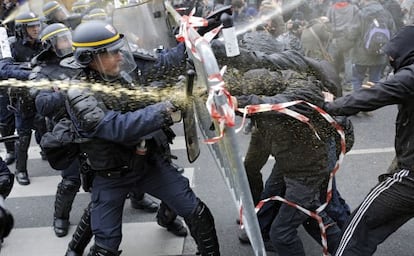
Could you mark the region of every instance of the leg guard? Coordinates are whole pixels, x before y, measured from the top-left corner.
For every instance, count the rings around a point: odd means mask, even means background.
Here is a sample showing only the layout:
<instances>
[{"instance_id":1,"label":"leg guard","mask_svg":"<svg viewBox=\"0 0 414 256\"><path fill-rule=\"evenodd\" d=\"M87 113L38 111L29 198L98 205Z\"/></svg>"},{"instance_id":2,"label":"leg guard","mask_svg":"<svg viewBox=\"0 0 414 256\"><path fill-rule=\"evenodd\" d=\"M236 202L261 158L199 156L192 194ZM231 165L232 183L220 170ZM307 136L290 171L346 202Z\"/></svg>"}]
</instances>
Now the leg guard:
<instances>
[{"instance_id":1,"label":"leg guard","mask_svg":"<svg viewBox=\"0 0 414 256\"><path fill-rule=\"evenodd\" d=\"M17 172L26 172L27 174L27 169L28 149L30 144L31 136L31 132L27 133L29 134L19 134L19 138L16 143L16 148L17 152L16 157L17 157L16 162L16 168Z\"/></svg>"},{"instance_id":2,"label":"leg guard","mask_svg":"<svg viewBox=\"0 0 414 256\"><path fill-rule=\"evenodd\" d=\"M91 204L89 204L87 208L86 208L76 229L72 237L72 239L69 243L67 251L65 255L66 256L82 256L84 251L91 239L92 239L93 235L91 228L90 219L90 212Z\"/></svg>"},{"instance_id":3,"label":"leg guard","mask_svg":"<svg viewBox=\"0 0 414 256\"><path fill-rule=\"evenodd\" d=\"M80 187L80 183L71 180L63 179L61 183L59 183L56 195L55 203L54 222L54 230L57 236L60 237L67 235L69 224L69 216L76 193L78 192Z\"/></svg>"},{"instance_id":4,"label":"leg guard","mask_svg":"<svg viewBox=\"0 0 414 256\"><path fill-rule=\"evenodd\" d=\"M90 252L89 252L88 256L118 256L120 255L122 251L116 251L109 249L104 248L100 246L95 243L91 248Z\"/></svg>"},{"instance_id":5,"label":"leg guard","mask_svg":"<svg viewBox=\"0 0 414 256\"><path fill-rule=\"evenodd\" d=\"M183 237L187 236L187 230L179 219L177 219L177 214L171 209L163 202L162 201L156 217L157 218L157 222L160 226L165 228L170 232L177 236Z\"/></svg>"},{"instance_id":6,"label":"leg guard","mask_svg":"<svg viewBox=\"0 0 414 256\"><path fill-rule=\"evenodd\" d=\"M220 256L219 245L216 232L214 223L214 219L208 207L200 200L199 203L194 213L189 217L185 219L185 221L189 228L191 234L197 244L199 252L203 256Z\"/></svg>"}]
</instances>

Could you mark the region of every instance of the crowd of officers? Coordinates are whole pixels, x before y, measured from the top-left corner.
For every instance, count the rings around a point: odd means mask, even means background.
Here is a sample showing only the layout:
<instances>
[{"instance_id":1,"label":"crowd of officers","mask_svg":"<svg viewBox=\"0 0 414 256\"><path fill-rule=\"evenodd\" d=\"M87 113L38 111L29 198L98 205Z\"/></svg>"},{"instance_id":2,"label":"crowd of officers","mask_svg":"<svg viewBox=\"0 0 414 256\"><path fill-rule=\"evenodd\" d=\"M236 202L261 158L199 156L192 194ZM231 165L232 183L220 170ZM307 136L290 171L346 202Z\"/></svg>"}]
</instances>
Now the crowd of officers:
<instances>
[{"instance_id":1,"label":"crowd of officers","mask_svg":"<svg viewBox=\"0 0 414 256\"><path fill-rule=\"evenodd\" d=\"M82 255L89 241L94 237L94 243L88 255L120 255L119 247L122 237L122 214L125 201L129 196L133 207L157 213L158 224L178 236L187 236L187 230L177 216L183 217L201 255L220 255L214 219L208 207L190 188L188 179L181 175L179 168L172 163L169 145L175 136L170 127L173 123L171 115L180 107L176 99L145 106L139 109L127 109L105 102L102 96L80 88L72 88L65 92L56 87L28 90L9 89L0 91L0 131L2 136L13 135L16 129L19 137L16 143L6 142L7 154L3 164L16 163L15 179L21 185L30 185L27 164L29 147L33 129L36 141L42 148L42 159L47 160L53 168L61 171L62 179L57 188L53 225L55 233L59 238L68 234L69 216L73 201L81 186L91 194L91 202L86 208L68 246L67 256ZM308 19L305 5L283 15L274 15L274 10L280 10L290 1L273 1L263 0L257 12L242 1L234 3L233 16L236 23L245 24L256 15L273 15L270 21L241 36L241 54L233 59L226 58L223 44L214 39L212 47L220 64L229 66L228 86L239 106L266 103L274 104L298 100L310 102L331 112L348 133L347 141L352 140L352 126L346 116L392 104L400 104L409 109L413 90L397 75L381 83L378 73L370 78L376 85L368 91L354 85L354 93L343 98L339 73L343 73L346 62L343 49L338 53L341 32L328 29L329 21L338 17L333 14L328 18ZM43 18L33 12L21 12L15 17L13 30L12 57L0 60L0 74L2 79L15 78L22 80L83 80L89 82L116 83L130 89L139 84L152 87L153 83L173 84L188 65L184 43L160 52L155 57L132 52L125 37L113 26L100 1L76 2L71 13L55 0L43 5ZM282 115L269 116L251 115L253 131L245 163L254 203L273 195L279 195L310 210L317 210L326 200L326 190L330 173L341 151L341 142L334 130L308 107L297 106L292 109L306 116L312 116L314 131L305 124ZM412 216L412 212L403 211L401 205L407 204L407 200L393 201L403 213L396 223L383 223L380 234L360 218L366 214L376 220L372 208L386 212L384 219L392 218L386 206L372 199L391 200L402 190L397 186L412 186L413 157L404 153L413 147L406 143L412 138L403 131L404 140L396 140L398 166L394 175L384 176L379 187L390 194L366 198L373 204L360 206L361 213L350 215L350 209L333 185L331 204L318 214L327 228L328 252L334 254L339 245L338 255L373 255L377 245ZM306 215L289 205L273 202L264 206L258 213L259 222L267 250L276 250L281 255L306 255L296 229L302 224L315 240L321 243L318 225ZM408 26L401 29L386 50L394 73L411 62L412 47L404 44L413 27ZM357 13L367 6L381 4L373 0L360 0L359 6L347 1L310 1L312 14L331 13L341 7L349 7ZM382 73L386 63L386 54L373 64L353 63L353 74L359 74L367 68L378 67L376 71ZM270 154L277 160L264 187L261 171ZM373 232L372 241L360 241L361 234ZM9 173L3 183L11 187L14 177ZM306 36L319 45L306 48ZM333 95L340 99L328 104L325 95ZM146 192L162 201L160 206L147 197ZM401 122L412 119L412 115L404 111ZM396 32L398 23L388 11ZM349 229L349 235L341 238L341 232ZM355 230L350 225L354 222L361 226ZM384 100L375 100L375 96L381 94ZM392 90L390 85L394 85L401 90ZM403 55L398 49L406 50Z\"/></svg>"}]
</instances>

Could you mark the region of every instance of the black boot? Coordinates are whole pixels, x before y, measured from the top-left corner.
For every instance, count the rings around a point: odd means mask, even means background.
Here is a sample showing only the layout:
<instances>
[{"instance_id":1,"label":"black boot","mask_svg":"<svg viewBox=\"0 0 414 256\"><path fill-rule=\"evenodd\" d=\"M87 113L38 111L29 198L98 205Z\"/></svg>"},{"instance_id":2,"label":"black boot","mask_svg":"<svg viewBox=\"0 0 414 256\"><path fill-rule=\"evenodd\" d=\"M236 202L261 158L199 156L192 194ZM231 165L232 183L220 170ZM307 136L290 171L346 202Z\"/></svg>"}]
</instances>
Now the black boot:
<instances>
[{"instance_id":1,"label":"black boot","mask_svg":"<svg viewBox=\"0 0 414 256\"><path fill-rule=\"evenodd\" d=\"M82 256L85 249L89 243L93 236L91 228L90 219L90 210L91 204L89 204L87 208L86 208L76 229L72 237L72 239L69 243L67 251L65 255L66 256Z\"/></svg>"},{"instance_id":2,"label":"black boot","mask_svg":"<svg viewBox=\"0 0 414 256\"><path fill-rule=\"evenodd\" d=\"M130 192L129 195L131 203L131 207L135 209L139 209L152 213L157 211L159 207L159 205L145 194L142 194L138 195L132 192Z\"/></svg>"},{"instance_id":3,"label":"black boot","mask_svg":"<svg viewBox=\"0 0 414 256\"><path fill-rule=\"evenodd\" d=\"M100 246L95 243L91 248L90 252L89 252L88 256L118 256L120 255L122 251L117 251L109 249L104 248Z\"/></svg>"},{"instance_id":4,"label":"black boot","mask_svg":"<svg viewBox=\"0 0 414 256\"><path fill-rule=\"evenodd\" d=\"M31 137L31 131L30 133L20 134L19 133L19 138L17 142L16 143L16 172L15 174L17 182L21 185L28 185L31 183L30 182L27 171L28 147L29 148Z\"/></svg>"},{"instance_id":5,"label":"black boot","mask_svg":"<svg viewBox=\"0 0 414 256\"><path fill-rule=\"evenodd\" d=\"M170 209L165 203L161 202L160 207L157 213L157 222L160 226L165 228L170 232L177 236L182 237L188 236L187 235L187 230L179 219L177 219L177 214Z\"/></svg>"},{"instance_id":6,"label":"black boot","mask_svg":"<svg viewBox=\"0 0 414 256\"><path fill-rule=\"evenodd\" d=\"M190 216L184 219L186 223L189 228L191 234L197 244L199 253L203 256L219 256L220 254L218 241L214 223L214 219L208 207L200 200L199 203L194 213Z\"/></svg>"},{"instance_id":7,"label":"black boot","mask_svg":"<svg viewBox=\"0 0 414 256\"><path fill-rule=\"evenodd\" d=\"M67 235L69 226L69 216L76 193L78 192L80 187L80 183L71 180L63 179L59 184L57 190L55 202L54 222L53 223L55 233L57 237L62 237Z\"/></svg>"}]
</instances>

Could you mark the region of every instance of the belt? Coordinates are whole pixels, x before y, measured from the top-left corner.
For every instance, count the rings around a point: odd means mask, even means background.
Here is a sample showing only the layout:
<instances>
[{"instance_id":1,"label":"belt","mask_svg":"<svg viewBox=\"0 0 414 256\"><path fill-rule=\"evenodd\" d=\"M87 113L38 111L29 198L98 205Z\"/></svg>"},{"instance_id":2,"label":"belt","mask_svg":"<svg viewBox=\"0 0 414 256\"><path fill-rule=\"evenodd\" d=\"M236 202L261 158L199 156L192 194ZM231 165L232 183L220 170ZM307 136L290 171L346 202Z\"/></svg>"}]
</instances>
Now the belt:
<instances>
[{"instance_id":1,"label":"belt","mask_svg":"<svg viewBox=\"0 0 414 256\"><path fill-rule=\"evenodd\" d=\"M97 176L99 176L107 178L117 178L125 176L131 169L126 166L120 168L119 169L105 170L98 171L94 171Z\"/></svg>"}]
</instances>

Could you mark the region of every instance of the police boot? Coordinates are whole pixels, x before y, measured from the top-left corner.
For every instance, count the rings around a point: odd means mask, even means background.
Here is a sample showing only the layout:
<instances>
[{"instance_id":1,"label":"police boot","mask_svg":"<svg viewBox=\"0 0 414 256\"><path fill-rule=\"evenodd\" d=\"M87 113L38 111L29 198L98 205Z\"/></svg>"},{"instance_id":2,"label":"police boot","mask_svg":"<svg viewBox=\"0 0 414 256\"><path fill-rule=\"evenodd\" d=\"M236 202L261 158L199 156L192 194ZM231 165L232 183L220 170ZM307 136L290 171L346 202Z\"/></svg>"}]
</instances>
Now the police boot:
<instances>
[{"instance_id":1,"label":"police boot","mask_svg":"<svg viewBox=\"0 0 414 256\"><path fill-rule=\"evenodd\" d=\"M187 230L179 219L177 219L177 214L170 209L165 203L161 202L159 210L158 210L156 218L157 218L157 222L160 226L165 228L170 232L177 236L182 237L188 236L187 235Z\"/></svg>"},{"instance_id":2,"label":"police boot","mask_svg":"<svg viewBox=\"0 0 414 256\"><path fill-rule=\"evenodd\" d=\"M129 195L131 203L131 207L135 209L139 209L152 213L157 211L159 207L159 205L145 194L140 194L138 195L133 192L130 192Z\"/></svg>"},{"instance_id":3,"label":"police boot","mask_svg":"<svg viewBox=\"0 0 414 256\"><path fill-rule=\"evenodd\" d=\"M17 182L21 185L28 185L31 183L30 182L27 171L28 147L29 148L31 137L31 132L28 134L19 134L20 137L16 143L17 154L16 155L16 172L15 174Z\"/></svg>"},{"instance_id":4,"label":"police boot","mask_svg":"<svg viewBox=\"0 0 414 256\"><path fill-rule=\"evenodd\" d=\"M199 253L203 256L220 256L219 245L216 232L214 223L214 219L208 207L200 200L196 208L195 212L185 219L186 224L189 228L191 234L197 244Z\"/></svg>"},{"instance_id":5,"label":"police boot","mask_svg":"<svg viewBox=\"0 0 414 256\"><path fill-rule=\"evenodd\" d=\"M76 193L78 192L80 187L80 183L71 180L63 179L59 184L57 190L55 202L54 222L53 223L55 233L57 237L62 237L67 235L69 226L69 216Z\"/></svg>"},{"instance_id":6,"label":"police boot","mask_svg":"<svg viewBox=\"0 0 414 256\"><path fill-rule=\"evenodd\" d=\"M15 142L13 141L7 141L9 142L5 142L6 154L6 156L4 160L7 165L9 165L15 162L16 158L15 146ZM0 129L0 133L2 137L13 135L14 131L14 127L12 128L1 126Z\"/></svg>"},{"instance_id":7,"label":"police boot","mask_svg":"<svg viewBox=\"0 0 414 256\"><path fill-rule=\"evenodd\" d=\"M89 243L93 236L92 229L91 231L90 217L90 213L91 205L90 203L86 209L85 209L80 221L72 237L72 239L69 243L67 251L65 255L66 256L82 256L85 249Z\"/></svg>"},{"instance_id":8,"label":"police boot","mask_svg":"<svg viewBox=\"0 0 414 256\"><path fill-rule=\"evenodd\" d=\"M120 255L122 251L117 251L110 249L103 248L103 247L98 245L95 243L91 248L90 252L89 252L88 256L118 256Z\"/></svg>"}]
</instances>

